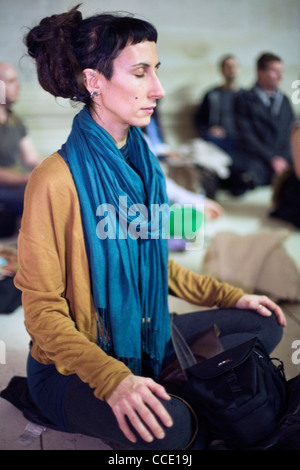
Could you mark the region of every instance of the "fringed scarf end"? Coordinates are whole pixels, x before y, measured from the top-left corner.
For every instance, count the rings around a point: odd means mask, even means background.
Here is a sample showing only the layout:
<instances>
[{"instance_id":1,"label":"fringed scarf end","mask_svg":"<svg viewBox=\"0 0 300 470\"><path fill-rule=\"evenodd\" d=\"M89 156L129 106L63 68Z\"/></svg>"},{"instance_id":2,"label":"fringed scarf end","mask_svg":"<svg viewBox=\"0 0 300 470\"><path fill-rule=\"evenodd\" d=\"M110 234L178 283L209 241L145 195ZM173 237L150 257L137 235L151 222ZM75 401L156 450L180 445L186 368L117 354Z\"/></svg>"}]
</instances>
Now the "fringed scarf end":
<instances>
[{"instance_id":1,"label":"fringed scarf end","mask_svg":"<svg viewBox=\"0 0 300 470\"><path fill-rule=\"evenodd\" d=\"M98 346L106 352L111 352L113 348L112 341L111 329L109 319L108 313L106 308L98 308L97 311L97 342Z\"/></svg>"}]
</instances>

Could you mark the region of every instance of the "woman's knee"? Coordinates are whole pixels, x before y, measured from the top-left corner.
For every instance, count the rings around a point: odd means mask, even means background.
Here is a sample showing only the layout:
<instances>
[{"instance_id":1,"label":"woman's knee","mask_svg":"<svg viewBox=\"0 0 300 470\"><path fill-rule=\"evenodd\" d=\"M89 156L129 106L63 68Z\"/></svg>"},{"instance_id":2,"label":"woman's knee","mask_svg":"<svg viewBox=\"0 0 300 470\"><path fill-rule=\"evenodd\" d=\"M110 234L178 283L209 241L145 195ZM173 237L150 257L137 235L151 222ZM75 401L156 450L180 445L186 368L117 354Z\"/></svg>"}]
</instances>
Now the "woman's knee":
<instances>
[{"instance_id":1,"label":"woman's knee","mask_svg":"<svg viewBox=\"0 0 300 470\"><path fill-rule=\"evenodd\" d=\"M164 429L166 436L162 439L154 439L150 444L141 439L133 428L131 429L136 436L137 441L134 445L125 437L119 428L116 420L109 406L104 402L97 399L88 385L84 383L76 376L72 381L67 390L65 401L65 414L69 432L77 432L124 445L129 448L140 450L183 450L189 446L197 433L198 427L197 419L192 409L189 404L179 397L172 396L170 401L161 400L162 403L172 417L173 425L170 429L161 424Z\"/></svg>"},{"instance_id":2,"label":"woman's knee","mask_svg":"<svg viewBox=\"0 0 300 470\"><path fill-rule=\"evenodd\" d=\"M171 400L167 402L162 400L162 402L168 412L172 417L174 425L169 428L164 427L165 433L165 437L162 439L155 439L152 443L148 444L138 439L138 446L142 445L144 449L155 450L183 450L189 448L192 444L197 435L199 430L199 426L197 418L193 410L187 402L181 398L176 396L171 396ZM205 447L203 443L203 450Z\"/></svg>"},{"instance_id":3,"label":"woman's knee","mask_svg":"<svg viewBox=\"0 0 300 470\"><path fill-rule=\"evenodd\" d=\"M274 313L269 317L263 317L264 319L263 324L264 328L263 328L261 341L262 341L268 353L271 353L280 342L283 336L283 328L278 322L277 318Z\"/></svg>"},{"instance_id":4,"label":"woman's knee","mask_svg":"<svg viewBox=\"0 0 300 470\"><path fill-rule=\"evenodd\" d=\"M262 343L269 354L271 353L281 340L283 333L283 327L279 324L276 316L274 313L269 316L262 316L252 309L246 310L235 309L232 313L231 321L234 325L226 332L225 337L222 338L222 342L226 344L226 349L234 346L248 340L253 337L257 337ZM221 337L222 335L222 326L221 328ZM229 345L225 343L229 341ZM230 343L232 340L234 344Z\"/></svg>"}]
</instances>

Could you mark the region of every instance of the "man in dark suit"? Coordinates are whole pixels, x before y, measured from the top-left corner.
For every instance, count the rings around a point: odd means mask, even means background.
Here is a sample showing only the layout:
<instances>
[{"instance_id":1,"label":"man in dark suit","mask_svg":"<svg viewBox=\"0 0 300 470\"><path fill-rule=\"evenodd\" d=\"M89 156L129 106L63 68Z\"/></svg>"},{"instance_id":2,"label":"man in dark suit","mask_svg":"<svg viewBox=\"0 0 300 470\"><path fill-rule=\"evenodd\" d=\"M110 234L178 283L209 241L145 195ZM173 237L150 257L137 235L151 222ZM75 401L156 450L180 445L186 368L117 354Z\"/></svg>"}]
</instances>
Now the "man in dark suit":
<instances>
[{"instance_id":1,"label":"man in dark suit","mask_svg":"<svg viewBox=\"0 0 300 470\"><path fill-rule=\"evenodd\" d=\"M279 57L271 53L263 53L257 61L257 81L254 87L248 91L243 91L235 100L235 115L238 139L236 152L233 156L232 177L235 181L236 187L240 187L241 194L244 189L252 188L263 185L269 185L275 175L279 175L291 162L291 155L290 136L291 126L294 116L289 99L278 89L283 73L283 63Z\"/></svg>"}]
</instances>

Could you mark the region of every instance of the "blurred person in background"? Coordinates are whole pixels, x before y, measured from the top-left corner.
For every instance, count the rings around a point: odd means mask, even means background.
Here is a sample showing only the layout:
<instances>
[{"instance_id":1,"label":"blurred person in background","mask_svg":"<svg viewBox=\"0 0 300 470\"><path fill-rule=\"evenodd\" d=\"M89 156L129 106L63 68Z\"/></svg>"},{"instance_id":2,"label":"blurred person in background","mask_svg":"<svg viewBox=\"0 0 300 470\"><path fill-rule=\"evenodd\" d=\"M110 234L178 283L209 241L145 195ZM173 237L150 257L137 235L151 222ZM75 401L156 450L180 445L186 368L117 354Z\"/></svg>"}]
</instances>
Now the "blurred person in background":
<instances>
[{"instance_id":1,"label":"blurred person in background","mask_svg":"<svg viewBox=\"0 0 300 470\"><path fill-rule=\"evenodd\" d=\"M234 148L236 139L236 133L234 113L234 101L237 95L240 91L237 81L239 70L239 65L237 59L232 55L227 55L220 60L219 68L224 81L218 86L208 91L205 95L202 102L197 107L194 119L195 126L199 136L208 141L213 143L221 148L225 151L230 154Z\"/></svg>"},{"instance_id":2,"label":"blurred person in background","mask_svg":"<svg viewBox=\"0 0 300 470\"><path fill-rule=\"evenodd\" d=\"M14 104L19 99L20 84L17 72L14 66L5 62L0 62L0 79L2 83L3 95L0 105L0 224L2 216L5 220L5 223L13 226L18 217L22 215L24 194L25 189L31 170L40 163L41 159L30 138L27 134L26 129L22 121L11 109Z\"/></svg>"},{"instance_id":3,"label":"blurred person in background","mask_svg":"<svg viewBox=\"0 0 300 470\"><path fill-rule=\"evenodd\" d=\"M235 112L238 135L237 150L234 156L233 167L234 177L243 185L245 190L271 184L275 176L279 175L292 163L292 156L290 138L291 127L294 119L293 111L289 99L279 88L284 70L282 59L276 55L268 52L263 54L258 58L256 66L257 80L255 84L251 89L240 94L236 100Z\"/></svg>"}]
</instances>

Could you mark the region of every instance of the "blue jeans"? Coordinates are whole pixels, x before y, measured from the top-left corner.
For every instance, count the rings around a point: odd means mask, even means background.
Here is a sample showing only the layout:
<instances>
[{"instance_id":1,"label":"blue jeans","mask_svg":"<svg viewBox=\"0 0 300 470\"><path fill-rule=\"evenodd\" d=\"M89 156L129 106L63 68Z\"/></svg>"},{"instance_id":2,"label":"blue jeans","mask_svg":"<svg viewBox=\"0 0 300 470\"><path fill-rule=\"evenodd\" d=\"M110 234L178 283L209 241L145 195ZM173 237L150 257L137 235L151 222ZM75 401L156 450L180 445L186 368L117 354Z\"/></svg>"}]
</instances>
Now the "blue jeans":
<instances>
[{"instance_id":1,"label":"blue jeans","mask_svg":"<svg viewBox=\"0 0 300 470\"><path fill-rule=\"evenodd\" d=\"M194 413L182 399L173 397L169 402L162 401L164 405L173 418L174 426L165 429L166 437L160 441L156 439L151 443L146 443L137 436L137 444L131 444L122 433L111 409L107 403L96 398L89 385L81 381L77 375L65 376L58 373L53 365L47 366L40 364L29 355L28 366L28 380L30 391L35 402L45 416L60 427L64 431L83 434L120 444L128 448L139 450L145 449L152 450L178 450L186 448L190 443L195 433L196 425ZM225 350L254 337L258 337L262 342L269 353L276 347L282 336L282 328L278 324L274 314L270 317L263 317L250 310L228 309L218 309L175 316L174 321L188 343L192 342L197 336L209 328L212 324L216 324L221 331L220 339ZM198 422L198 434L191 448L199 450L205 449L207 445L207 435L204 423ZM166 360L171 359L174 352L171 347Z\"/></svg>"}]
</instances>

